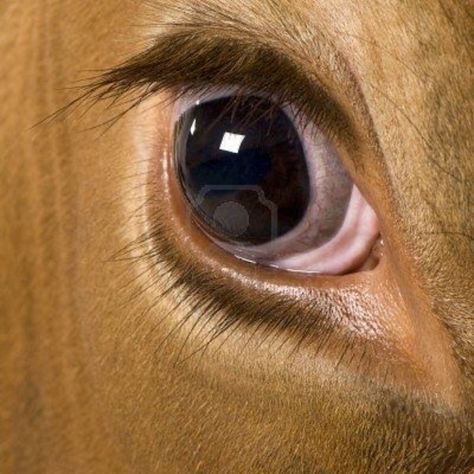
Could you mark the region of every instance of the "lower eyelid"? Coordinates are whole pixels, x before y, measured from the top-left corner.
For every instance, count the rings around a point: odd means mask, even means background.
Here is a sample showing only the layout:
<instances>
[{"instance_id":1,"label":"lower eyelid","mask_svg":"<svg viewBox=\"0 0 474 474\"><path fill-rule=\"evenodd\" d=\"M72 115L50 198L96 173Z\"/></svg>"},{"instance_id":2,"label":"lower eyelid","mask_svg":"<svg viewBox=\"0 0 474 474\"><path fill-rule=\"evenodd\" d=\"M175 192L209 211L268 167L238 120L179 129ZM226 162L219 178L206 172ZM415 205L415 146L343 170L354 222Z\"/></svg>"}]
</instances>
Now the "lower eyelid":
<instances>
[{"instance_id":1,"label":"lower eyelid","mask_svg":"<svg viewBox=\"0 0 474 474\"><path fill-rule=\"evenodd\" d=\"M157 236L154 253L160 255L160 265L172 292L176 291L180 301L197 301L195 313L200 314L199 308L206 308L202 323L211 338L218 333L221 340L236 327L248 328L249 334L256 335L252 326L264 328L268 326L269 330L276 335L281 335L288 331L291 336L286 340L290 347L305 338L316 343L321 339L336 341L348 328L338 335L341 323L345 326L346 322L340 315L354 310L353 302L349 304L352 292L358 297L366 292L371 280L375 278L369 274L352 274L336 277L283 272L238 260L212 243L186 218L185 205L171 176L170 185L162 187L170 192L161 195L159 201L152 200L158 209L150 209L150 216L161 223L153 234ZM363 337L363 332L355 319L352 331ZM161 168L157 180L162 181L165 173ZM166 206L166 202L172 202L171 209ZM333 301L337 293L337 306ZM165 215L161 209L167 209Z\"/></svg>"}]
</instances>

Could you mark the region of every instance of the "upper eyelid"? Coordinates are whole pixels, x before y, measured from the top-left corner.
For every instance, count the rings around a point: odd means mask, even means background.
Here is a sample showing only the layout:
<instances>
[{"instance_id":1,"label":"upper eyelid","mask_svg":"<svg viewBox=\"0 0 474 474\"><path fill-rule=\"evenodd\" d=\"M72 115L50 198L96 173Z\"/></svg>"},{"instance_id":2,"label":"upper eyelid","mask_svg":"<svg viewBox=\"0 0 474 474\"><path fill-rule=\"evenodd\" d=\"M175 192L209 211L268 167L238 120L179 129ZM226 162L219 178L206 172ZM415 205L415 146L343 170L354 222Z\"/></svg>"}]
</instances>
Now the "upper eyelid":
<instances>
[{"instance_id":1,"label":"upper eyelid","mask_svg":"<svg viewBox=\"0 0 474 474\"><path fill-rule=\"evenodd\" d=\"M314 121L327 133L354 143L354 126L342 107L327 90L325 83L314 71L309 72L292 57L287 56L278 50L229 38L209 36L206 32L196 28L185 31L179 28L160 33L150 48L118 66L107 71L90 83L82 99L95 101L110 99L115 100L125 98L130 101L130 109L139 104L150 96L165 90L174 90L180 94L189 91L204 90L210 86L216 87L234 84L245 89L263 93L273 97L282 103L289 104L299 110L310 120Z\"/></svg>"},{"instance_id":2,"label":"upper eyelid","mask_svg":"<svg viewBox=\"0 0 474 474\"><path fill-rule=\"evenodd\" d=\"M226 87L210 87L205 90L191 91L186 92L184 96L177 91L173 113L173 119L178 120L186 112L190 110L197 105L225 97L232 99L229 104L229 110L238 105L240 98L250 96L258 97L272 103L273 109L268 110L268 114L275 110L282 109L291 119L300 130L305 130L309 128L313 128L313 124L304 115L299 114L299 110L290 104L283 103L274 95L270 96L253 90L243 89L237 86L228 86ZM249 111L249 117L253 116L251 111Z\"/></svg>"}]
</instances>

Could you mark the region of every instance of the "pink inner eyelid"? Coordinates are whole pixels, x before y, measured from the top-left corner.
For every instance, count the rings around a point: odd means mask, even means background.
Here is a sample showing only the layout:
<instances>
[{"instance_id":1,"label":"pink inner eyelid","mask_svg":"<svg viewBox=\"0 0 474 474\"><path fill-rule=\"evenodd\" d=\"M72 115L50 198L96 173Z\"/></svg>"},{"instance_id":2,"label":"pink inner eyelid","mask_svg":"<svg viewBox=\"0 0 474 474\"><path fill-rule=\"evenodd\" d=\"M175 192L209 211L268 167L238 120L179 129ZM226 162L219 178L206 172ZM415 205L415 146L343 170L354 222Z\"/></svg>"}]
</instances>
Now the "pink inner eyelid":
<instances>
[{"instance_id":1,"label":"pink inner eyelid","mask_svg":"<svg viewBox=\"0 0 474 474\"><path fill-rule=\"evenodd\" d=\"M354 183L348 205L341 227L331 240L318 247L301 252L296 252L292 255L273 259L268 265L290 271L334 275L346 273L362 265L369 256L380 232L377 215ZM329 152L325 160L337 160L341 167L343 167L337 152L331 143L319 129L313 123L309 127L302 128L298 127L307 158L308 168L311 177L312 189L317 189L317 180L321 178L317 169L318 156ZM313 215L316 211L317 199L314 204L310 205L305 223L306 227L311 227L311 223L318 219ZM287 246L291 239L291 234L296 235L296 231L277 240L283 244L286 239ZM301 235L301 225L297 229ZM331 165L337 170L337 166Z\"/></svg>"},{"instance_id":2,"label":"pink inner eyelid","mask_svg":"<svg viewBox=\"0 0 474 474\"><path fill-rule=\"evenodd\" d=\"M330 241L318 248L299 253L292 256L272 261L271 265L278 268L283 268L290 271L330 274L339 274L347 272L361 265L368 257L379 235L378 217L354 184L349 205L342 225L338 232Z\"/></svg>"},{"instance_id":3,"label":"pink inner eyelid","mask_svg":"<svg viewBox=\"0 0 474 474\"><path fill-rule=\"evenodd\" d=\"M275 257L278 247L289 246L296 236L288 234L273 242L259 246L240 249L228 244L217 243L222 247L236 256L243 260L293 272L333 275L346 273L362 265L369 256L374 245L379 235L378 217L355 185L353 187L348 208L340 229L330 241L317 248L298 253L282 258ZM269 259L268 254L273 254Z\"/></svg>"}]
</instances>

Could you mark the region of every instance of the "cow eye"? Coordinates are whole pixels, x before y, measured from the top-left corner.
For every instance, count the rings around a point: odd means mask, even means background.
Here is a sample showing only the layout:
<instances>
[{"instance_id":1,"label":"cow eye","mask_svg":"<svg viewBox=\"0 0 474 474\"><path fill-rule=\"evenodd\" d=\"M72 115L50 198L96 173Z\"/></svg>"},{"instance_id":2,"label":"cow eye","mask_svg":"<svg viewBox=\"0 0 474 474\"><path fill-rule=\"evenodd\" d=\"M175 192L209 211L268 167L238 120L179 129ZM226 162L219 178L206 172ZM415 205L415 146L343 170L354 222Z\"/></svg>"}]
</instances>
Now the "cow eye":
<instances>
[{"instance_id":1,"label":"cow eye","mask_svg":"<svg viewBox=\"0 0 474 474\"><path fill-rule=\"evenodd\" d=\"M314 124L305 124L287 107L279 106L270 99L250 94L221 95L191 102L178 113L175 128L175 171L188 206L190 219L216 244L237 258L290 271L330 274L343 274L358 268L368 257L378 234L377 219L374 212L357 188L342 163L335 147L327 136Z\"/></svg>"}]
</instances>

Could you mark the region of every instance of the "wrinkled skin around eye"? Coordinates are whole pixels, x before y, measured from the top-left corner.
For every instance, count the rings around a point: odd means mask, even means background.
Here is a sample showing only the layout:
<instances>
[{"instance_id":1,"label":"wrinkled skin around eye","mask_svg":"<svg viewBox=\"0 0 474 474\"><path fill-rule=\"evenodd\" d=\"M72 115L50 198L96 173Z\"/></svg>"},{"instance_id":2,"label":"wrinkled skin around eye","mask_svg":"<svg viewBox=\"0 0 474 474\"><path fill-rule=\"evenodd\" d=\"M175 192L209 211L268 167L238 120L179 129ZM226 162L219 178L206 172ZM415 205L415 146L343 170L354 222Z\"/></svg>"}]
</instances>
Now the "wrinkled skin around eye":
<instances>
[{"instance_id":1,"label":"wrinkled skin around eye","mask_svg":"<svg viewBox=\"0 0 474 474\"><path fill-rule=\"evenodd\" d=\"M351 180L331 143L316 126L297 126L296 120L269 100L255 96L220 96L192 102L188 97L189 107L179 115L175 131L175 163L178 177L198 225L220 246L237 257L284 270L312 273L341 274L357 269L368 259L379 231L375 214Z\"/></svg>"}]
</instances>

